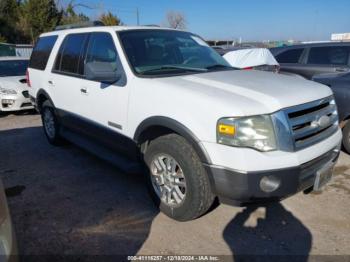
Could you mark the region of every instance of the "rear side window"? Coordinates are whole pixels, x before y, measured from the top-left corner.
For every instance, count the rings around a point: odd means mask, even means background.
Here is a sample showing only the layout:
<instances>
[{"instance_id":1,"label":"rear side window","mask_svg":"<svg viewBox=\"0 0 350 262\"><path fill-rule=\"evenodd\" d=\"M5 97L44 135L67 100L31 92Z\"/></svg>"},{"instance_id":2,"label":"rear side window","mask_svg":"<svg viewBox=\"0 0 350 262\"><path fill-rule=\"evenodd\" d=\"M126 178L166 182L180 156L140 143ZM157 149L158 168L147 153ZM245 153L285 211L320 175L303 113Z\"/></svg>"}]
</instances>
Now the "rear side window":
<instances>
[{"instance_id":1,"label":"rear side window","mask_svg":"<svg viewBox=\"0 0 350 262\"><path fill-rule=\"evenodd\" d=\"M304 49L300 48L301 49L296 49L288 50L276 56L276 60L280 63L298 63L300 58L302 54Z\"/></svg>"},{"instance_id":2,"label":"rear side window","mask_svg":"<svg viewBox=\"0 0 350 262\"><path fill-rule=\"evenodd\" d=\"M29 67L32 68L40 70L45 70L47 63L51 53L53 47L57 39L57 35L53 36L40 37L36 45L33 50L29 64Z\"/></svg>"},{"instance_id":3,"label":"rear side window","mask_svg":"<svg viewBox=\"0 0 350 262\"><path fill-rule=\"evenodd\" d=\"M111 63L114 69L117 69L117 52L112 38L110 34L108 33L93 33L91 36L87 53L86 58L86 63L91 62L104 62Z\"/></svg>"},{"instance_id":4,"label":"rear side window","mask_svg":"<svg viewBox=\"0 0 350 262\"><path fill-rule=\"evenodd\" d=\"M311 48L309 53L308 64L330 65L348 65L349 57L350 47L344 46L334 46L330 47L317 47Z\"/></svg>"},{"instance_id":5,"label":"rear side window","mask_svg":"<svg viewBox=\"0 0 350 262\"><path fill-rule=\"evenodd\" d=\"M89 34L83 33L85 34L72 34L67 36L63 42L60 48L55 61L54 70L66 73L77 74L82 74L83 69L80 60L81 62L83 58L84 48Z\"/></svg>"}]
</instances>

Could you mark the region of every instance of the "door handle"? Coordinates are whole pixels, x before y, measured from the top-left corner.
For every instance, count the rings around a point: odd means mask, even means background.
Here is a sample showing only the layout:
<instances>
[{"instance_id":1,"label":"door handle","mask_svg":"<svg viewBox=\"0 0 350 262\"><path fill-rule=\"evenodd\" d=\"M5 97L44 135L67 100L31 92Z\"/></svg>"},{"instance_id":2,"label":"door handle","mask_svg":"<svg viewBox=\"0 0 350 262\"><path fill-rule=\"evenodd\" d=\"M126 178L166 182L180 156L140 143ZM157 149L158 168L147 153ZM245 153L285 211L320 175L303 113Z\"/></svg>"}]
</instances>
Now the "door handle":
<instances>
[{"instance_id":1,"label":"door handle","mask_svg":"<svg viewBox=\"0 0 350 262\"><path fill-rule=\"evenodd\" d=\"M335 68L335 71L340 72L346 72L349 70L345 68Z\"/></svg>"},{"instance_id":2,"label":"door handle","mask_svg":"<svg viewBox=\"0 0 350 262\"><path fill-rule=\"evenodd\" d=\"M81 87L80 92L84 94L88 94L88 92L87 88L82 88Z\"/></svg>"}]
</instances>

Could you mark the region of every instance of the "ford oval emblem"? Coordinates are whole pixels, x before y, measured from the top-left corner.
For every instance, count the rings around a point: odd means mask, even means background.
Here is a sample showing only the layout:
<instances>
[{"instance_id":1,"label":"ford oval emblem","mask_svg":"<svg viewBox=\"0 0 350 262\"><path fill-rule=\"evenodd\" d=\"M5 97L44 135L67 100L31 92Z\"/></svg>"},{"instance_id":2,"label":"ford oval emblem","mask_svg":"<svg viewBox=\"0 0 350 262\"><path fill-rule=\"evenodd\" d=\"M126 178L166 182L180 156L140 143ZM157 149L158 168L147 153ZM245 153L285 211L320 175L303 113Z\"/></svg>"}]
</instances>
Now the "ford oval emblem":
<instances>
[{"instance_id":1,"label":"ford oval emblem","mask_svg":"<svg viewBox=\"0 0 350 262\"><path fill-rule=\"evenodd\" d=\"M310 124L314 127L316 127L325 128L329 126L331 122L331 118L329 116L325 115L323 116L322 116L317 120L314 121Z\"/></svg>"}]
</instances>

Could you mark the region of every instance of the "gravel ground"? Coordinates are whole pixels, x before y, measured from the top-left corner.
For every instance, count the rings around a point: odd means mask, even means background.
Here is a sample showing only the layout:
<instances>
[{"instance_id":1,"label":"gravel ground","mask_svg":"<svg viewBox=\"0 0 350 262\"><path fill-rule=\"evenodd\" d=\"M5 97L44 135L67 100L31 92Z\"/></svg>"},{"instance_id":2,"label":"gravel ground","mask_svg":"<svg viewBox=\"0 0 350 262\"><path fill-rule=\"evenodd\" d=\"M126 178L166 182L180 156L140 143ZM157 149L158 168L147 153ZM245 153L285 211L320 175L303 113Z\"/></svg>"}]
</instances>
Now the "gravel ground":
<instances>
[{"instance_id":1,"label":"gravel ground","mask_svg":"<svg viewBox=\"0 0 350 262\"><path fill-rule=\"evenodd\" d=\"M72 145L54 147L48 144L42 131L40 117L33 114L0 115L0 177L3 181L7 190L9 204L18 240L20 255L113 255L117 254L130 255L140 254L145 255L229 255L225 258L247 254L280 255L301 255L301 261L306 261L307 256L314 258L321 258L313 255L336 255L343 260L350 260L350 245L350 157L342 152L333 180L322 193L305 195L301 193L282 202L265 207L257 207L243 208L221 205L210 213L194 221L182 223L174 221L157 211L150 199L139 175L128 175L121 173L114 167Z\"/></svg>"}]
</instances>

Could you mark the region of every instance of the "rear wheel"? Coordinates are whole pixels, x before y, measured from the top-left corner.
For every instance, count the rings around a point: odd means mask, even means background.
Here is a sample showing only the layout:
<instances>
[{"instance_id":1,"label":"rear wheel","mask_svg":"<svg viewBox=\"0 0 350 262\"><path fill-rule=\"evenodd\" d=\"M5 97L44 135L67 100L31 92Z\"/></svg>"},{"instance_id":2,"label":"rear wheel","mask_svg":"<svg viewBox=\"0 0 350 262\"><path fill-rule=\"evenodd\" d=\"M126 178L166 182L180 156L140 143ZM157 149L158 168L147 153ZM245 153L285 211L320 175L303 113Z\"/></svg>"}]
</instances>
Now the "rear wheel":
<instances>
[{"instance_id":1,"label":"rear wheel","mask_svg":"<svg viewBox=\"0 0 350 262\"><path fill-rule=\"evenodd\" d=\"M55 145L61 145L63 142L63 140L59 133L60 127L59 123L56 116L53 108L50 102L49 101L45 101L42 106L41 113L42 122L43 126L44 132L50 144Z\"/></svg>"},{"instance_id":2,"label":"rear wheel","mask_svg":"<svg viewBox=\"0 0 350 262\"><path fill-rule=\"evenodd\" d=\"M350 121L347 121L347 124L345 126L342 131L343 131L343 138L342 142L345 150L346 150L346 152L350 154Z\"/></svg>"},{"instance_id":3,"label":"rear wheel","mask_svg":"<svg viewBox=\"0 0 350 262\"><path fill-rule=\"evenodd\" d=\"M190 144L182 137L175 134L172 134L160 137L151 142L145 153L145 161L149 170L149 175L148 179L150 191L155 202L163 213L172 218L181 221L185 221L194 219L204 214L209 209L213 202L214 198L211 189L208 176L203 167L196 153Z\"/></svg>"}]
</instances>

